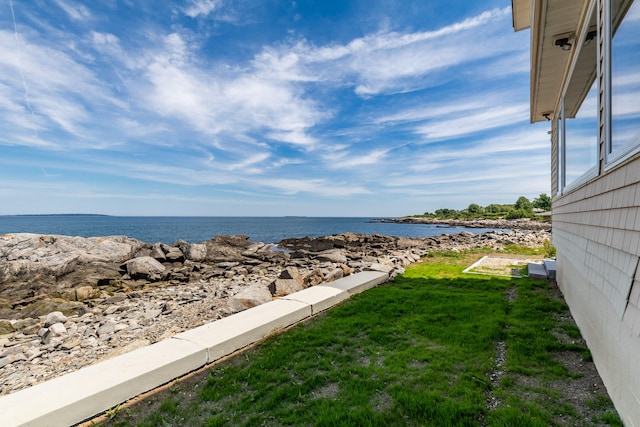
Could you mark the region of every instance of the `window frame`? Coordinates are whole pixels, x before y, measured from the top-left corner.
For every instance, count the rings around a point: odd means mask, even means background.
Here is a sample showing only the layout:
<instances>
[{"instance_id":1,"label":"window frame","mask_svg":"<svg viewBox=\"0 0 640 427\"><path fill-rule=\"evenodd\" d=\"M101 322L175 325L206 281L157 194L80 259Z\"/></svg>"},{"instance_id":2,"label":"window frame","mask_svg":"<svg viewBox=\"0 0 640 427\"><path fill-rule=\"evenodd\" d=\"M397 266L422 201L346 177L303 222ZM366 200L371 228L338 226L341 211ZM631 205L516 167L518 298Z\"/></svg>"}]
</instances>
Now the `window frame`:
<instances>
[{"instance_id":1,"label":"window frame","mask_svg":"<svg viewBox=\"0 0 640 427\"><path fill-rule=\"evenodd\" d=\"M613 143L613 91L612 87L613 77L613 21L614 17L612 8L613 6L612 0L598 0L604 2L603 19L603 34L604 32L603 51L604 72L605 74L603 91L604 105L604 114L603 123L605 143L604 162L604 170L605 172L617 166L636 154L640 151L640 141L624 145L617 150L614 150ZM629 7L632 7L634 2L632 2Z\"/></svg>"}]
</instances>

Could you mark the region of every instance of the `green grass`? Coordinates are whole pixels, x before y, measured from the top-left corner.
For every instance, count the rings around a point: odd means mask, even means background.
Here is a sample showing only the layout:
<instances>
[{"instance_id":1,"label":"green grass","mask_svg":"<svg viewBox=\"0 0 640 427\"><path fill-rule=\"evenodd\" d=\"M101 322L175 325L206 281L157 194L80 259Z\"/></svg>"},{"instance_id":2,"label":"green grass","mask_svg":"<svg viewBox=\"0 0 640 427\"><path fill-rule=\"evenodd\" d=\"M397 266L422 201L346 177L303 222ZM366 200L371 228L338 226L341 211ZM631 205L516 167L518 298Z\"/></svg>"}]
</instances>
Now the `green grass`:
<instances>
[{"instance_id":1,"label":"green grass","mask_svg":"<svg viewBox=\"0 0 640 427\"><path fill-rule=\"evenodd\" d=\"M527 426L615 424L617 417L607 396L601 396L591 403L593 424L578 422L578 414L565 397L547 386L555 381L570 381L575 375L553 356L562 352L585 352L584 346L561 343L552 332L562 330L575 337L576 329L558 325L559 315L569 313L564 302L550 298L548 284L529 280L465 275L461 271L479 257L473 253L447 253L412 266L394 282L374 288L307 322L301 324L211 368L205 375L177 382L150 403L145 401L119 412L107 424L118 426L202 425L207 426L263 425L366 426ZM502 379L497 385L491 382L489 374L495 371L496 342L505 342L507 350ZM487 409L487 397L493 394L501 403L494 409ZM515 289L517 297L511 303L507 298L508 291ZM561 415L570 419L569 424L558 423ZM525 387L521 382L522 377L531 379Z\"/></svg>"}]
</instances>

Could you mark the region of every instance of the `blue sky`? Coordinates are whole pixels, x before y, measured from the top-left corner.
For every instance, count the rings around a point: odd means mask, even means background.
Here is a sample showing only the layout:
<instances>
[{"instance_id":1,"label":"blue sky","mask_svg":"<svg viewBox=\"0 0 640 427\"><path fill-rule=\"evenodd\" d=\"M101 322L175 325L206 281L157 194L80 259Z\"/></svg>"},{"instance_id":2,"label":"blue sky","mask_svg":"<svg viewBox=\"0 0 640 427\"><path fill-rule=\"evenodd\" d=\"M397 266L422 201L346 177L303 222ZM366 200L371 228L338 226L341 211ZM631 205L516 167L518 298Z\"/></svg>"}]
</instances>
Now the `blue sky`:
<instances>
[{"instance_id":1,"label":"blue sky","mask_svg":"<svg viewBox=\"0 0 640 427\"><path fill-rule=\"evenodd\" d=\"M464 208L470 204L513 203L521 194L531 198L550 192L548 123L529 125L529 31L513 32L509 1L341 0L194 0L186 1L134 0L11 0L1 3L0 21L0 214L95 213L118 215L217 215L400 216L444 208Z\"/></svg>"}]
</instances>

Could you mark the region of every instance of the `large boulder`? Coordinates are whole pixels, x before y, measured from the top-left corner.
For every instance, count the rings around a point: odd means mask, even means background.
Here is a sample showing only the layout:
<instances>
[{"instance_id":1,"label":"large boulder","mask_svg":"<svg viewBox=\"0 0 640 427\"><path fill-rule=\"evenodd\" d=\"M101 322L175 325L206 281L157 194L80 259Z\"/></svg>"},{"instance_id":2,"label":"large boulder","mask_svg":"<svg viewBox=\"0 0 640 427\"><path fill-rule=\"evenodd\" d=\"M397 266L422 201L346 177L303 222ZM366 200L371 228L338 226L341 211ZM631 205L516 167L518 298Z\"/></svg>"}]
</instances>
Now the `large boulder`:
<instances>
[{"instance_id":1,"label":"large boulder","mask_svg":"<svg viewBox=\"0 0 640 427\"><path fill-rule=\"evenodd\" d=\"M298 291L304 289L304 285L294 279L288 279L278 278L269 285L269 289L272 295L276 297L285 296Z\"/></svg>"},{"instance_id":2,"label":"large boulder","mask_svg":"<svg viewBox=\"0 0 640 427\"><path fill-rule=\"evenodd\" d=\"M317 259L323 261L327 261L335 263L345 263L348 261L346 256L343 250L337 249L333 249L329 250L323 251L317 254Z\"/></svg>"},{"instance_id":3,"label":"large boulder","mask_svg":"<svg viewBox=\"0 0 640 427\"><path fill-rule=\"evenodd\" d=\"M150 256L145 256L141 257L135 258L124 263L123 266L128 275L133 279L143 279L153 281L161 280L166 269L160 262Z\"/></svg>"},{"instance_id":4,"label":"large boulder","mask_svg":"<svg viewBox=\"0 0 640 427\"><path fill-rule=\"evenodd\" d=\"M86 238L69 236L51 235L41 235L29 233L20 233L16 234L7 234L0 236L0 283L32 280L36 277L60 277L76 270L79 265L86 265L94 262L121 263L132 257L143 244L137 240L121 236L97 237Z\"/></svg>"},{"instance_id":5,"label":"large boulder","mask_svg":"<svg viewBox=\"0 0 640 427\"><path fill-rule=\"evenodd\" d=\"M256 285L248 287L242 290L229 299L227 305L233 312L237 312L271 301L272 297L271 293L267 287L262 284L256 284Z\"/></svg>"},{"instance_id":6,"label":"large boulder","mask_svg":"<svg viewBox=\"0 0 640 427\"><path fill-rule=\"evenodd\" d=\"M186 255L187 259L194 261L200 262L205 260L207 255L207 248L206 244L198 243L200 244L192 244L188 246L186 251L182 248Z\"/></svg>"}]
</instances>

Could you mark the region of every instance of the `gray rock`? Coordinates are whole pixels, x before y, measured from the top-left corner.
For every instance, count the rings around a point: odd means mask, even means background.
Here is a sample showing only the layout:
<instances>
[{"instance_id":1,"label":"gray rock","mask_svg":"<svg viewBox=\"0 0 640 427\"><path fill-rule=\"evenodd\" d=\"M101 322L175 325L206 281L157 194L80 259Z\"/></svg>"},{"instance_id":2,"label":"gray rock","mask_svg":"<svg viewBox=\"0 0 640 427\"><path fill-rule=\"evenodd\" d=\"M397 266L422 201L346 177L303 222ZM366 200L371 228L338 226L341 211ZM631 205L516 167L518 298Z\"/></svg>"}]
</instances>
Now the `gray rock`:
<instances>
[{"instance_id":1,"label":"gray rock","mask_svg":"<svg viewBox=\"0 0 640 427\"><path fill-rule=\"evenodd\" d=\"M0 335L4 335L9 334L14 332L14 330L13 325L11 321L6 319L0 319Z\"/></svg>"},{"instance_id":2,"label":"gray rock","mask_svg":"<svg viewBox=\"0 0 640 427\"><path fill-rule=\"evenodd\" d=\"M348 261L347 258L342 250L332 249L333 250L328 250L321 252L317 254L317 259L323 261L327 261L337 263L345 263Z\"/></svg>"},{"instance_id":3,"label":"gray rock","mask_svg":"<svg viewBox=\"0 0 640 427\"><path fill-rule=\"evenodd\" d=\"M111 305L104 310L104 314L107 315L113 314L117 312L122 308L116 305Z\"/></svg>"},{"instance_id":4,"label":"gray rock","mask_svg":"<svg viewBox=\"0 0 640 427\"><path fill-rule=\"evenodd\" d=\"M172 312L174 310L178 308L178 303L174 301L168 301L163 304L162 311L163 314L168 314Z\"/></svg>"},{"instance_id":5,"label":"gray rock","mask_svg":"<svg viewBox=\"0 0 640 427\"><path fill-rule=\"evenodd\" d=\"M324 281L324 275L321 269L320 268L316 268L309 273L303 277L303 283L304 287L316 286Z\"/></svg>"},{"instance_id":6,"label":"gray rock","mask_svg":"<svg viewBox=\"0 0 640 427\"><path fill-rule=\"evenodd\" d=\"M294 279L284 279L278 278L270 284L269 289L270 293L274 296L285 296L298 291L304 289L303 285Z\"/></svg>"},{"instance_id":7,"label":"gray rock","mask_svg":"<svg viewBox=\"0 0 640 427\"><path fill-rule=\"evenodd\" d=\"M145 311L144 316L145 319L153 319L158 317L162 313L162 309L158 308L159 309L152 309Z\"/></svg>"},{"instance_id":8,"label":"gray rock","mask_svg":"<svg viewBox=\"0 0 640 427\"><path fill-rule=\"evenodd\" d=\"M149 256L145 256L141 257L135 258L124 263L127 273L131 278L135 279L160 280L166 269L159 261Z\"/></svg>"},{"instance_id":9,"label":"gray rock","mask_svg":"<svg viewBox=\"0 0 640 427\"><path fill-rule=\"evenodd\" d=\"M272 300L272 296L271 293L267 287L263 285L255 285L242 290L232 297L229 300L227 304L229 308L235 312L241 311L264 303Z\"/></svg>"},{"instance_id":10,"label":"gray rock","mask_svg":"<svg viewBox=\"0 0 640 427\"><path fill-rule=\"evenodd\" d=\"M97 333L98 337L103 338L110 335L114 333L116 329L116 323L112 322L107 322L101 326L97 329Z\"/></svg>"},{"instance_id":11,"label":"gray rock","mask_svg":"<svg viewBox=\"0 0 640 427\"><path fill-rule=\"evenodd\" d=\"M17 353L19 354L14 354L10 355L0 358L0 368L2 368L8 365L17 361L20 361L27 360L27 357L22 353Z\"/></svg>"},{"instance_id":12,"label":"gray rock","mask_svg":"<svg viewBox=\"0 0 640 427\"><path fill-rule=\"evenodd\" d=\"M30 361L44 354L44 352L40 349L36 347L33 347L26 350L25 355L27 360Z\"/></svg>"},{"instance_id":13,"label":"gray rock","mask_svg":"<svg viewBox=\"0 0 640 427\"><path fill-rule=\"evenodd\" d=\"M77 347L81 345L80 339L76 337L71 337L61 343L60 348L63 350L67 351Z\"/></svg>"},{"instance_id":14,"label":"gray rock","mask_svg":"<svg viewBox=\"0 0 640 427\"><path fill-rule=\"evenodd\" d=\"M165 250L165 256L167 261L172 262L177 262L184 261L185 257L183 252L179 248L175 247L166 247Z\"/></svg>"},{"instance_id":15,"label":"gray rock","mask_svg":"<svg viewBox=\"0 0 640 427\"><path fill-rule=\"evenodd\" d=\"M21 353L23 352L22 346L18 345L13 346L3 349L0 353L0 358Z\"/></svg>"},{"instance_id":16,"label":"gray rock","mask_svg":"<svg viewBox=\"0 0 640 427\"><path fill-rule=\"evenodd\" d=\"M207 246L204 244L189 244L188 246L180 248L186 253L187 259L198 262L205 261L207 254Z\"/></svg>"},{"instance_id":17,"label":"gray rock","mask_svg":"<svg viewBox=\"0 0 640 427\"><path fill-rule=\"evenodd\" d=\"M324 278L326 282L330 282L341 278L344 276L344 272L341 268L337 268L332 270L324 277Z\"/></svg>"},{"instance_id":18,"label":"gray rock","mask_svg":"<svg viewBox=\"0 0 640 427\"><path fill-rule=\"evenodd\" d=\"M166 259L165 253L160 244L156 243L158 244L154 244L148 256L149 256L161 262L165 261Z\"/></svg>"},{"instance_id":19,"label":"gray rock","mask_svg":"<svg viewBox=\"0 0 640 427\"><path fill-rule=\"evenodd\" d=\"M284 270L283 270L279 276L279 278L284 279L291 279L295 280L302 285L304 283L304 279L302 275L297 268L293 267L288 267Z\"/></svg>"},{"instance_id":20,"label":"gray rock","mask_svg":"<svg viewBox=\"0 0 640 427\"><path fill-rule=\"evenodd\" d=\"M67 334L67 329L64 324L60 323L53 323L49 328L49 332L53 337L62 336Z\"/></svg>"},{"instance_id":21,"label":"gray rock","mask_svg":"<svg viewBox=\"0 0 640 427\"><path fill-rule=\"evenodd\" d=\"M63 323L67 321L67 317L61 312L57 311L50 313L46 315L44 326L47 327L57 323Z\"/></svg>"},{"instance_id":22,"label":"gray rock","mask_svg":"<svg viewBox=\"0 0 640 427\"><path fill-rule=\"evenodd\" d=\"M393 271L394 267L390 265L377 263L375 263L365 268L365 271L377 271L382 272L389 273Z\"/></svg>"},{"instance_id":23,"label":"gray rock","mask_svg":"<svg viewBox=\"0 0 640 427\"><path fill-rule=\"evenodd\" d=\"M0 235L0 283L31 279L38 275L45 276L59 277L75 270L78 266L95 262L123 262L143 244L139 241L122 236L98 237L88 238L52 235L42 235L26 233Z\"/></svg>"}]
</instances>

